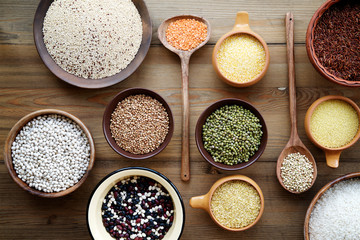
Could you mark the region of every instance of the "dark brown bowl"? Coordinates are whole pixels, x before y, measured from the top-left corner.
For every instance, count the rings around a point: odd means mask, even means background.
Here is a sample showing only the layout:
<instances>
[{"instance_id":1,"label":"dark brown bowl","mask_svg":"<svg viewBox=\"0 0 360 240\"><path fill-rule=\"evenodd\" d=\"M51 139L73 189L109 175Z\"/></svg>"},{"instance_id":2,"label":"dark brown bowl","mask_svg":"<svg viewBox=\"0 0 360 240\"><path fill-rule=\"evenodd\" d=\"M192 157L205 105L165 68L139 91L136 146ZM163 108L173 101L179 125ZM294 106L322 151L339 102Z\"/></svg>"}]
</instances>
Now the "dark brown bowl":
<instances>
[{"instance_id":1,"label":"dark brown bowl","mask_svg":"<svg viewBox=\"0 0 360 240\"><path fill-rule=\"evenodd\" d=\"M310 61L316 70L324 77L330 81L344 86L355 87L360 87L360 81L351 81L340 78L335 76L328 71L326 69L319 61L315 53L315 52L313 44L314 38L314 31L317 24L322 16L330 7L336 3L340 2L342 0L327 0L324 4L319 7L319 8L314 14L309 23L306 34L306 44L307 54L309 58Z\"/></svg>"},{"instance_id":2,"label":"dark brown bowl","mask_svg":"<svg viewBox=\"0 0 360 240\"><path fill-rule=\"evenodd\" d=\"M155 92L148 89L142 88L129 88L119 93L108 103L104 112L103 119L103 132L108 144L112 147L114 151L121 155L130 159L146 159L154 156L161 152L168 144L172 137L174 129L174 122L172 112L167 102L160 95ZM111 115L115 109L118 103L127 97L138 94L143 94L151 97L159 101L163 105L166 110L168 114L169 120L169 128L168 133L164 141L158 148L153 151L146 154L134 154L126 151L117 145L111 133L110 128L110 123Z\"/></svg>"},{"instance_id":3,"label":"dark brown bowl","mask_svg":"<svg viewBox=\"0 0 360 240\"><path fill-rule=\"evenodd\" d=\"M132 0L138 11L141 17L143 29L142 41L137 54L127 67L120 72L114 75L100 79L87 79L70 74L57 65L48 52L43 41L43 33L42 31L44 18L49 7L53 1L51 0L41 0L35 14L33 26L34 41L38 52L45 65L47 66L52 73L62 80L77 87L88 88L101 88L113 85L122 81L131 75L140 65L144 59L149 49L152 36L152 23L145 2L142 0Z\"/></svg>"},{"instance_id":4,"label":"dark brown bowl","mask_svg":"<svg viewBox=\"0 0 360 240\"><path fill-rule=\"evenodd\" d=\"M304 239L306 240L310 240L309 227L309 223L311 214L315 205L317 202L326 191L336 184L342 181L354 178L359 178L360 176L360 172L353 172L355 173L350 173L343 176L339 177L332 181L328 183L323 187L319 190L319 191L315 196L311 202L307 210L304 225Z\"/></svg>"},{"instance_id":5,"label":"dark brown bowl","mask_svg":"<svg viewBox=\"0 0 360 240\"><path fill-rule=\"evenodd\" d=\"M64 111L59 110L55 109L45 109L33 112L25 116L16 123L10 131L6 140L5 145L4 156L4 160L10 175L17 184L22 188L28 192L35 195L42 197L51 198L60 197L68 194L74 191L81 186L81 185L86 179L93 166L95 159L95 147L93 139L91 133L82 121L76 117ZM31 187L26 183L21 180L14 169L12 161L11 146L17 135L23 127L25 125L35 117L48 114L53 114L62 115L72 120L79 125L86 135L88 139L90 147L90 159L88 167L85 173L81 179L77 183L71 187L65 190L58 192L48 193L41 191Z\"/></svg>"},{"instance_id":6,"label":"dark brown bowl","mask_svg":"<svg viewBox=\"0 0 360 240\"><path fill-rule=\"evenodd\" d=\"M239 170L247 167L254 163L261 156L265 149L267 142L268 135L267 130L266 124L264 119L260 113L254 106L247 102L239 99L233 98L226 98L228 99L223 99L216 102L211 105L203 111L198 120L196 125L195 132L195 138L197 146L199 151L206 161L207 161L212 165L220 169L225 170ZM244 108L249 110L259 119L262 126L263 135L261 141L258 151L250 158L248 162L245 162L234 165L228 165L214 161L211 155L207 151L204 147L202 135L202 127L205 123L208 116L216 110L225 105L236 105L243 106Z\"/></svg>"}]
</instances>

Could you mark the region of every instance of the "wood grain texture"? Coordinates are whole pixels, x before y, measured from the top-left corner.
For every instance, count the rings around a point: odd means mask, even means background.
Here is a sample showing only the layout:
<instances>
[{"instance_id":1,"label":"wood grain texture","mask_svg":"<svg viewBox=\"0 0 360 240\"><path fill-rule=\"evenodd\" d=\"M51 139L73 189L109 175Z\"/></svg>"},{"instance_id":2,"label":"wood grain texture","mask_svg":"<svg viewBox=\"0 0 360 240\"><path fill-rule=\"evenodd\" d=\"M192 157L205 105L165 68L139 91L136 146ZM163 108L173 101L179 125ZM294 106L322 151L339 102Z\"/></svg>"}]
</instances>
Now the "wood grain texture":
<instances>
[{"instance_id":1,"label":"wood grain texture","mask_svg":"<svg viewBox=\"0 0 360 240\"><path fill-rule=\"evenodd\" d=\"M315 11L324 0L306 0L302 1L288 0L238 0L220 1L214 0L182 1L146 0L153 23L153 39L148 55L135 73L119 84L103 89L93 90L76 88L58 79L46 68L37 54L32 35L32 23L38 0L0 0L0 148L2 152L0 159L0 239L90 239L86 224L86 208L91 192L99 181L109 173L123 167L136 166L149 167L166 175L178 188L183 198L186 211L186 222L182 239L186 240L199 239L303 239L303 224L307 207L318 190L328 182L344 174L360 170L360 142L342 152L339 168L333 169L326 166L324 153L312 144L306 136L304 128L304 119L307 108L319 97L332 94L347 96L360 105L360 89L344 87L328 81L319 75L308 60L305 47L305 35L308 22ZM3 160L3 150L6 137L12 126L22 117L30 112L46 108L55 108L69 112L83 121L92 133L96 149L96 159L92 170L83 185L70 195L57 199L45 199L30 195L15 184L8 173ZM226 97L237 97L252 103L263 115L268 127L268 144L261 158L250 167L234 172L225 172L213 168L199 155L194 138L195 124L202 111L212 103ZM106 104L120 91L130 87L142 87L154 90L167 100L174 114L175 127L173 138L165 150L153 158L136 161L123 158L114 152L107 143L102 132L102 117ZM252 29L263 37L269 45L270 65L266 75L258 84L242 89L231 87L218 78L211 64L212 49L217 40L232 28L236 14L240 10L248 11ZM255 180L262 189L265 199L265 211L259 222L252 228L240 233L227 232L214 224L206 212L189 207L189 199L194 196L205 194L217 179L234 174L243 174ZM312 189L300 195L293 195L284 190L276 179L276 160L290 136L289 106L284 17L287 11L293 11L295 18L295 73L297 81L297 115L299 136L315 157L318 169L318 177ZM181 158L181 105L181 70L179 57L161 45L156 35L157 28L164 19L181 14L195 14L207 18L212 26L212 34L209 43L193 54L190 60L189 78L190 128L189 134L191 177L190 182L182 182L180 178Z\"/></svg>"}]
</instances>

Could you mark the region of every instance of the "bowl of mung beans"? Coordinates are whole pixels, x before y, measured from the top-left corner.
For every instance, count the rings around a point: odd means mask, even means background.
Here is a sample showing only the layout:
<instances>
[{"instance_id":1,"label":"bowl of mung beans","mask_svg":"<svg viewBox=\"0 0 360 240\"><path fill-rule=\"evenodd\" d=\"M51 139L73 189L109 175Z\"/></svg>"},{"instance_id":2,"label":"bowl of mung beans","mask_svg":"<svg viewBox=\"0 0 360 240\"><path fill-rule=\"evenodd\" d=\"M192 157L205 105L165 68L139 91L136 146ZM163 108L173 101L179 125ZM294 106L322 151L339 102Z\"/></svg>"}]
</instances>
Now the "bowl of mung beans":
<instances>
[{"instance_id":1,"label":"bowl of mung beans","mask_svg":"<svg viewBox=\"0 0 360 240\"><path fill-rule=\"evenodd\" d=\"M360 2L357 0L327 0L314 14L309 23L306 35L306 44L307 54L311 63L320 74L328 80L341 85L353 87L360 87L360 52L359 26L359 20Z\"/></svg>"},{"instance_id":2,"label":"bowl of mung beans","mask_svg":"<svg viewBox=\"0 0 360 240\"><path fill-rule=\"evenodd\" d=\"M166 177L160 173L152 169L137 167L118 169L102 179L95 188L90 197L87 210L87 221L89 231L93 239L109 240L114 239L162 239L167 240L180 239L185 223L185 210L181 196L174 184Z\"/></svg>"},{"instance_id":3,"label":"bowl of mung beans","mask_svg":"<svg viewBox=\"0 0 360 240\"><path fill-rule=\"evenodd\" d=\"M254 106L247 102L236 98L227 98L218 101L206 108L200 116L197 122L195 130L195 138L198 149L205 160L212 165L223 170L237 170L245 168L251 165L261 156L265 149L267 142L267 128L264 119L260 113Z\"/></svg>"},{"instance_id":4,"label":"bowl of mung beans","mask_svg":"<svg viewBox=\"0 0 360 240\"><path fill-rule=\"evenodd\" d=\"M67 112L55 109L43 109L31 113L25 116L16 123L10 131L5 144L4 159L5 163L12 178L21 188L32 194L42 197L52 198L64 196L74 191L81 186L86 179L93 166L95 159L95 145L91 133L81 120Z\"/></svg>"},{"instance_id":5,"label":"bowl of mung beans","mask_svg":"<svg viewBox=\"0 0 360 240\"><path fill-rule=\"evenodd\" d=\"M115 0L99 1L93 0L75 1L53 0L41 0L35 14L33 27L34 39L37 50L44 63L52 73L60 79L70 84L84 88L101 88L110 86L126 79L138 68L143 61L149 49L152 35L152 23L145 2L141 0Z\"/></svg>"},{"instance_id":6,"label":"bowl of mung beans","mask_svg":"<svg viewBox=\"0 0 360 240\"><path fill-rule=\"evenodd\" d=\"M209 192L204 195L190 198L190 206L194 208L199 208L208 212L214 222L224 229L231 231L244 231L254 226L260 219L264 210L264 196L258 184L247 176L239 175L232 175L220 179L214 183Z\"/></svg>"},{"instance_id":7,"label":"bowl of mung beans","mask_svg":"<svg viewBox=\"0 0 360 240\"><path fill-rule=\"evenodd\" d=\"M212 58L213 67L220 78L227 84L237 87L246 87L254 84L260 81L265 75L269 66L270 60L270 56L267 44L258 34L251 30L249 23L249 17L247 12L238 12L236 18L235 24L232 30L221 37L217 42L214 48Z\"/></svg>"},{"instance_id":8,"label":"bowl of mung beans","mask_svg":"<svg viewBox=\"0 0 360 240\"><path fill-rule=\"evenodd\" d=\"M320 98L311 105L307 111L305 118L305 130L308 137L314 144L325 152L326 162L329 167L336 168L339 166L339 160L341 152L355 144L360 137L360 110L356 103L350 99L342 96L329 95Z\"/></svg>"},{"instance_id":9,"label":"bowl of mung beans","mask_svg":"<svg viewBox=\"0 0 360 240\"><path fill-rule=\"evenodd\" d=\"M107 105L103 117L103 131L107 141L114 151L123 156L132 159L144 159L152 157L163 151L170 141L174 130L174 122L172 112L168 104L165 99L155 92L144 88L130 88L118 93Z\"/></svg>"}]
</instances>

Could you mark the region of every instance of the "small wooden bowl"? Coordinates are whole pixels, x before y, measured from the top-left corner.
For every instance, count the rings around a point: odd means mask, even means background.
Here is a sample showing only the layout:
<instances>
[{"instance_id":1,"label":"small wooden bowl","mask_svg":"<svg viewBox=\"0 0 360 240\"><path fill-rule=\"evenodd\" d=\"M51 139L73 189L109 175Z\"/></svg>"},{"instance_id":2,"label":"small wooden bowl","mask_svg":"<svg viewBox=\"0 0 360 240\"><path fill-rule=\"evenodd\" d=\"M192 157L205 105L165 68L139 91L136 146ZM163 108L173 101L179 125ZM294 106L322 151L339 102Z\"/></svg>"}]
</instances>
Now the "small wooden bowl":
<instances>
[{"instance_id":1,"label":"small wooden bowl","mask_svg":"<svg viewBox=\"0 0 360 240\"><path fill-rule=\"evenodd\" d=\"M114 97L108 104L104 112L103 119L103 132L106 139L108 143L112 148L116 152L121 155L130 159L135 159L133 160L142 159L146 159L154 156L161 152L167 146L171 139L173 134L174 128L174 122L172 112L168 104L165 99L155 92L148 89L142 88L130 88L121 92ZM163 105L166 110L168 114L169 120L169 128L168 133L164 141L158 148L153 151L146 154L134 154L126 151L119 147L116 142L112 136L110 128L110 123L111 115L117 106L119 102L128 97L132 95L137 95L139 94L143 94L151 97L159 101Z\"/></svg>"},{"instance_id":2,"label":"small wooden bowl","mask_svg":"<svg viewBox=\"0 0 360 240\"><path fill-rule=\"evenodd\" d=\"M351 81L340 78L335 76L328 71L326 69L319 61L315 53L314 46L313 47L314 37L314 32L315 28L323 14L333 5L341 1L342 0L328 0L320 6L314 14L309 23L306 34L306 46L307 54L308 56L310 61L316 70L325 78L333 82L344 86L355 87L359 87L360 85L360 81Z\"/></svg>"},{"instance_id":3,"label":"small wooden bowl","mask_svg":"<svg viewBox=\"0 0 360 240\"><path fill-rule=\"evenodd\" d=\"M356 172L354 173L350 173L340 177L330 182L320 189L311 202L307 210L305 219L304 224L304 236L305 240L310 240L309 227L309 223L312 211L313 211L314 207L317 202L326 191L333 186L338 183L342 181L347 180L352 178L356 178L360 177L360 172Z\"/></svg>"},{"instance_id":4,"label":"small wooden bowl","mask_svg":"<svg viewBox=\"0 0 360 240\"><path fill-rule=\"evenodd\" d=\"M4 160L10 175L17 184L22 188L28 192L35 195L42 197L50 198L54 198L64 196L74 191L81 186L86 179L93 166L95 159L95 147L93 139L91 133L82 121L76 117L64 111L59 110L55 109L43 109L31 113L25 116L16 123L10 131L6 140L5 145L4 156ZM89 164L85 173L82 177L76 184L69 188L65 190L59 192L47 193L36 189L31 187L26 183L21 180L14 169L12 161L11 148L12 144L20 130L30 121L38 116L44 115L48 115L50 114L55 114L64 116L72 120L79 125L86 135L89 142L90 148L90 159Z\"/></svg>"},{"instance_id":5,"label":"small wooden bowl","mask_svg":"<svg viewBox=\"0 0 360 240\"><path fill-rule=\"evenodd\" d=\"M190 200L190 206L194 208L199 208L204 210L208 212L213 221L225 230L237 232L246 230L254 226L260 219L263 213L264 209L264 197L262 192L260 188L255 181L245 176L241 175L231 175L233 176L229 176L222 178L215 182L207 194L201 196L193 197ZM247 226L240 228L230 228L223 225L215 218L211 210L211 200L214 193L216 189L224 183L230 181L234 181L232 180L237 180L249 183L249 184L255 188L260 197L261 204L260 211L257 217L254 222L253 222Z\"/></svg>"},{"instance_id":6,"label":"small wooden bowl","mask_svg":"<svg viewBox=\"0 0 360 240\"><path fill-rule=\"evenodd\" d=\"M173 200L174 210L174 220L171 227L163 239L166 240L180 239L185 225L185 210L182 198L179 192L175 186L170 180L160 173L151 169L139 167L132 167L116 170L105 177L97 184L90 197L87 208L87 221L88 229L93 239L114 240L106 230L103 224L101 216L101 206L104 199L109 190L117 183L123 179L133 176L144 176L153 179L162 185L168 192Z\"/></svg>"},{"instance_id":7,"label":"small wooden bowl","mask_svg":"<svg viewBox=\"0 0 360 240\"><path fill-rule=\"evenodd\" d=\"M232 30L221 37L217 42L215 46L213 51L212 60L213 66L216 72L221 79L228 84L235 87L247 87L252 85L260 81L265 75L268 69L270 61L270 56L268 47L265 41L257 33L253 32L249 25L249 17L247 12L238 12L236 18L235 24ZM247 34L255 38L263 45L265 52L266 58L266 62L264 67L260 74L253 79L244 83L238 82L233 81L224 76L220 70L217 61L217 55L221 45L225 39L231 36L237 34Z\"/></svg>"},{"instance_id":8,"label":"small wooden bowl","mask_svg":"<svg viewBox=\"0 0 360 240\"><path fill-rule=\"evenodd\" d=\"M266 124L264 119L260 113L254 106L247 102L239 99L233 98L226 98L228 99L223 99L216 102L211 105L203 111L198 120L196 125L195 132L195 138L198 149L201 154L206 161L215 167L224 170L239 170L247 167L254 163L261 156L265 149L267 142L268 135L267 130ZM219 162L215 162L212 157L204 147L202 135L202 128L205 123L207 118L217 109L226 105L234 105L243 106L244 108L249 110L259 119L262 126L262 131L263 133L258 151L246 162L241 163L233 165L227 165Z\"/></svg>"},{"instance_id":9,"label":"small wooden bowl","mask_svg":"<svg viewBox=\"0 0 360 240\"><path fill-rule=\"evenodd\" d=\"M122 81L131 75L140 65L144 59L149 49L152 36L152 25L149 13L145 3L143 0L132 0L140 15L142 22L143 29L141 45L135 57L125 69L114 75L100 79L87 79L70 74L57 65L48 52L43 39L43 31L42 31L44 19L47 11L53 0L41 0L35 14L33 26L34 41L38 52L45 65L47 66L52 73L62 80L77 87L88 88L92 88L90 89L107 87L113 85Z\"/></svg>"},{"instance_id":10,"label":"small wooden bowl","mask_svg":"<svg viewBox=\"0 0 360 240\"><path fill-rule=\"evenodd\" d=\"M350 147L356 143L360 137L360 126L354 138L347 144L341 147L337 148L331 148L323 146L316 141L312 135L310 127L311 117L314 111L318 105L328 100L341 100L351 105L357 113L360 122L360 110L356 103L351 100L351 99L341 96L328 95L318 99L311 105L307 111L305 118L305 123L304 125L306 133L309 139L318 147L322 149L325 153L327 165L332 168L337 168L339 165L339 160L341 152L346 149Z\"/></svg>"}]
</instances>

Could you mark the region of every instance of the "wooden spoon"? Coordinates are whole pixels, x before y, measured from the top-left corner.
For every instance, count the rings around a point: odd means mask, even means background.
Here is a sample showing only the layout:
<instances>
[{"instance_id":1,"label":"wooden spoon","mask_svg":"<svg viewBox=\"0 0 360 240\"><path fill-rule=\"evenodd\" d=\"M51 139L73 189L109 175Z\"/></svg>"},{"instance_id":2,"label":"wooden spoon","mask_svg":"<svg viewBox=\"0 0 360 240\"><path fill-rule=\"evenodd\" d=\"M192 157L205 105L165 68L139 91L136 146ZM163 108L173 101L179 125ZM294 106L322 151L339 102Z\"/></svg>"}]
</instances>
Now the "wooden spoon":
<instances>
[{"instance_id":1,"label":"wooden spoon","mask_svg":"<svg viewBox=\"0 0 360 240\"><path fill-rule=\"evenodd\" d=\"M183 114L182 121L182 150L181 173L181 179L184 181L188 181L190 178L189 148L189 106L188 91L189 85L188 81L189 69L189 61L192 54L207 43L210 37L211 28L209 22L205 19L201 17L190 15L181 15L170 18L166 20L159 26L158 31L158 37L162 44L171 51L175 53L179 56L181 60L182 78L182 103L183 108L182 110ZM205 23L207 26L207 35L206 40L201 43L195 48L189 51L185 51L177 49L168 43L166 37L166 32L168 25L172 22L181 19L194 19L201 22Z\"/></svg>"},{"instance_id":2,"label":"wooden spoon","mask_svg":"<svg viewBox=\"0 0 360 240\"><path fill-rule=\"evenodd\" d=\"M276 171L278 180L283 187L289 192L298 194L299 192L293 191L288 189L284 186L282 177L281 176L281 168L284 158L290 154L298 152L301 154L306 156L313 165L314 169L313 175L313 179L311 185L308 189L314 184L317 174L317 170L315 160L310 152L302 142L298 134L297 129L296 106L296 90L295 77L294 54L294 23L293 14L290 12L286 14L286 29L287 51L288 70L289 86L290 117L291 123L291 130L290 139L281 153L277 161L277 166Z\"/></svg>"}]
</instances>

